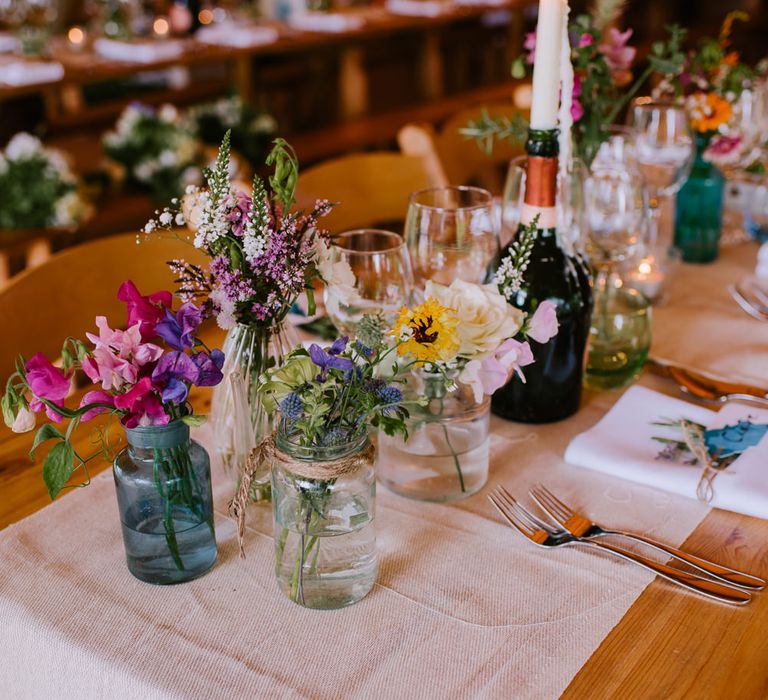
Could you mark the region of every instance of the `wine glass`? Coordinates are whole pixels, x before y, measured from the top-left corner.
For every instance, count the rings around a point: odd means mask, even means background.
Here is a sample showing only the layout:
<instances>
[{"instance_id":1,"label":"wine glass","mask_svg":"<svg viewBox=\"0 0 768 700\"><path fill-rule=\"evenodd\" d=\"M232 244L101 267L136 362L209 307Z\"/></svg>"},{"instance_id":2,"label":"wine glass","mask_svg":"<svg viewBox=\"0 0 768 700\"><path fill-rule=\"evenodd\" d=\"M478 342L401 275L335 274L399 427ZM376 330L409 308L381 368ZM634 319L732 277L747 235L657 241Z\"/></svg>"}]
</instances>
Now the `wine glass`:
<instances>
[{"instance_id":1,"label":"wine glass","mask_svg":"<svg viewBox=\"0 0 768 700\"><path fill-rule=\"evenodd\" d=\"M690 172L695 154L695 143L686 112L682 107L672 104L651 102L642 99L637 101L632 112L632 131L634 148L638 166L644 178L649 197L650 229L649 237L652 243L672 244L672 228L665 225L663 233L659 225L660 201L673 195L682 187Z\"/></svg>"},{"instance_id":2,"label":"wine glass","mask_svg":"<svg viewBox=\"0 0 768 700\"><path fill-rule=\"evenodd\" d=\"M428 279L449 286L454 279L475 283L485 282L489 266L499 251L499 238L492 194L482 188L461 186L432 188L414 192L410 197L405 230L407 243L413 265L416 282L421 288Z\"/></svg>"},{"instance_id":3,"label":"wine glass","mask_svg":"<svg viewBox=\"0 0 768 700\"><path fill-rule=\"evenodd\" d=\"M347 261L355 276L354 295L344 295L332 286L325 286L324 296L326 309L331 320L342 335L354 336L357 323L367 314L381 313L387 325L392 325L399 310L410 303L414 284L410 257L404 240L399 234L385 230L371 229L359 229L345 232L333 237L330 250L331 262Z\"/></svg>"},{"instance_id":4,"label":"wine glass","mask_svg":"<svg viewBox=\"0 0 768 700\"><path fill-rule=\"evenodd\" d=\"M595 165L585 187L585 208L589 234L588 244L596 270L595 303L591 326L585 381L589 387L601 389L622 386L632 380L640 371L647 356L650 345L650 330L649 301L640 292L625 285L617 271L616 262L632 254L641 242L647 208L647 196L642 182L629 171Z\"/></svg>"}]
</instances>

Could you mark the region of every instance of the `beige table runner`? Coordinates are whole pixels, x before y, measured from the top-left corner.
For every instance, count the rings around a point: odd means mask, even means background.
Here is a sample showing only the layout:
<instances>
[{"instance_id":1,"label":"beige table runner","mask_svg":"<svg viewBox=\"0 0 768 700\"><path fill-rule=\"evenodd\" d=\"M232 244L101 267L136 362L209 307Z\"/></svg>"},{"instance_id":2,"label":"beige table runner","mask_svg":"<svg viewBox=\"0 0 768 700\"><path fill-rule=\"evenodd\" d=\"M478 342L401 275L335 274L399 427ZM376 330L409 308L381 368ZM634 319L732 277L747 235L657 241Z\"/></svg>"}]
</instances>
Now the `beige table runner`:
<instances>
[{"instance_id":1,"label":"beige table runner","mask_svg":"<svg viewBox=\"0 0 768 700\"><path fill-rule=\"evenodd\" d=\"M549 552L532 546L501 523L482 494L452 505L422 504L379 491L377 514L380 571L376 586L365 600L343 611L308 611L287 601L274 581L270 511L266 508L252 510L247 535L248 560L237 559L234 528L224 514L230 491L216 469L218 565L200 580L174 587L153 587L132 578L126 569L111 476L103 473L94 483L0 533L0 655L0 689L12 698L467 698L551 698L560 693L653 577L630 564L577 548ZM559 424L535 427L493 420L491 477L522 496L528 485L540 480L609 523L679 545L708 511L699 503L563 464L562 455L570 437L594 424L619 396L613 392L587 396L578 416ZM724 296L724 285L754 257L754 247L729 250L722 262L706 268L685 267L676 288L677 301L656 314L660 353L683 359L693 356L702 367L740 369L745 378L758 378L768 356L768 327L739 314ZM689 595L670 586L668 595ZM654 389L665 386L644 378Z\"/></svg>"}]
</instances>

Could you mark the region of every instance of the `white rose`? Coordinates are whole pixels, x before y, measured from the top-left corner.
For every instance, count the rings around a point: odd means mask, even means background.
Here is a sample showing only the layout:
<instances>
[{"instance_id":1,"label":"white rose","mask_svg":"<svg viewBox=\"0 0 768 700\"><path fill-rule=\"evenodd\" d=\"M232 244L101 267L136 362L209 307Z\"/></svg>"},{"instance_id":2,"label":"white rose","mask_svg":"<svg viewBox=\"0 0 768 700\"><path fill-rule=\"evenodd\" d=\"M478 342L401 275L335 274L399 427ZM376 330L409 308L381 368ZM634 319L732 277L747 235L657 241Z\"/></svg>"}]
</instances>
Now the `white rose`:
<instances>
[{"instance_id":1,"label":"white rose","mask_svg":"<svg viewBox=\"0 0 768 700\"><path fill-rule=\"evenodd\" d=\"M425 297L435 297L442 305L454 309L459 322L456 327L456 331L460 345L458 355L467 359L483 359L489 356L507 339L516 336L524 320L523 312L509 305L495 284L481 285L466 282L457 279L449 287L430 281L425 284Z\"/></svg>"},{"instance_id":2,"label":"white rose","mask_svg":"<svg viewBox=\"0 0 768 700\"><path fill-rule=\"evenodd\" d=\"M36 424L36 415L26 408L20 407L15 419L11 427L11 430L16 433L23 433L28 432L34 429Z\"/></svg>"}]
</instances>

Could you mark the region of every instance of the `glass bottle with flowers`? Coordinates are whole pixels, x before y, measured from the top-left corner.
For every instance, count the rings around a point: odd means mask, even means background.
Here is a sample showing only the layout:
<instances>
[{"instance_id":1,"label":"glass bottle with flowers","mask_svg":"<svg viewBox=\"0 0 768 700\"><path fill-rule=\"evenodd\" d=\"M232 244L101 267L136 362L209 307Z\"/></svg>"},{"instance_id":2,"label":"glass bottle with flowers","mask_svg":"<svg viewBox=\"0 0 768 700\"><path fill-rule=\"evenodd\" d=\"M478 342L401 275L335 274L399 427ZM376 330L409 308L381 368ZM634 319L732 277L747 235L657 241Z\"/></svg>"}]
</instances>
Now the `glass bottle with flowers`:
<instances>
[{"instance_id":1,"label":"glass bottle with flowers","mask_svg":"<svg viewBox=\"0 0 768 700\"><path fill-rule=\"evenodd\" d=\"M65 488L90 484L89 463L100 456L112 461L128 569L134 576L149 583L164 584L184 582L203 575L214 565L217 555L215 539L209 458L204 448L190 439L190 427L200 425L205 418L195 415L188 399L191 386L214 386L221 381L222 352L209 349L195 334L204 316L193 303L185 303L173 314L170 291L142 296L131 281L124 282L117 296L127 304L127 330L113 330L104 316L96 317L98 334L86 333L89 344L71 337L65 341L61 352L62 368L56 367L40 352L27 361L20 356L15 373L8 380L2 403L3 419L16 433L34 430L37 413L43 410L52 422L43 424L36 433L30 454L32 458L43 443L53 442L43 463L43 479L52 500ZM76 371L98 386L82 395L78 408L65 406ZM114 417L120 420L128 445L113 457L116 445L110 426ZM74 441L81 425L103 414L97 421L96 440ZM100 448L92 455L83 454L82 444L97 444ZM76 476L84 477L80 484L69 483Z\"/></svg>"},{"instance_id":2,"label":"glass bottle with flowers","mask_svg":"<svg viewBox=\"0 0 768 700\"><path fill-rule=\"evenodd\" d=\"M525 382L522 368L534 361L528 339L544 344L557 333L558 326L554 303L542 299L531 318L508 303L496 284L479 285L456 280L448 287L429 281L425 288L426 301L413 309L403 308L391 334L397 344L398 355L406 361L401 370L411 369L411 377L406 386L406 397L424 397L425 403L416 407L407 421L408 437L405 441L399 436L379 435L378 478L388 488L398 494L419 500L446 501L463 498L478 492L487 481L489 464L490 396L516 373ZM369 343L370 325L364 325L358 336L359 342ZM535 227L525 227L522 238L535 237ZM517 263L522 274L527 263L524 255Z\"/></svg>"},{"instance_id":3,"label":"glass bottle with flowers","mask_svg":"<svg viewBox=\"0 0 768 700\"><path fill-rule=\"evenodd\" d=\"M179 280L181 299L204 298L204 307L215 316L220 327L228 331L224 346L224 380L214 393L211 418L216 452L226 473L238 484L248 454L271 429L272 421L257 390L259 377L269 369L280 366L296 340L285 318L301 293L306 293L309 315L314 313L314 283L319 280L335 287L337 297L345 299L347 292L354 293L352 272L345 262L331 262L327 233L319 228L318 220L330 211L331 204L319 199L309 213L291 211L298 178L298 162L291 147L282 139L276 139L266 163L274 169L268 181L270 190L257 175L249 195L234 189L229 178L230 136L228 131L222 141L214 170L206 172L208 189L188 188L181 213L168 209L144 228L148 235L160 229L173 230L174 224L185 223L195 232L194 245L212 258L207 270L179 260L170 263ZM251 482L253 501L269 496L269 475L267 471Z\"/></svg>"},{"instance_id":4,"label":"glass bottle with flowers","mask_svg":"<svg viewBox=\"0 0 768 700\"><path fill-rule=\"evenodd\" d=\"M696 155L690 176L677 194L675 218L675 246L681 250L684 260L688 262L711 262L717 258L722 220L725 179L719 168L736 164L750 148L744 130L746 125L738 123L737 115L743 97L747 96L752 81L752 69L740 62L739 54L731 49L731 34L734 21L749 18L744 12L732 12L727 15L717 38L705 37L700 40L698 47L687 56L681 73L663 82L656 90L657 94L683 98L696 139Z\"/></svg>"},{"instance_id":5,"label":"glass bottle with flowers","mask_svg":"<svg viewBox=\"0 0 768 700\"><path fill-rule=\"evenodd\" d=\"M369 440L370 425L388 435L406 435L407 404L398 385L382 375L385 362L394 358L394 348L380 341L368 347L357 341L349 346L347 337L338 338L327 350L315 344L292 351L281 366L266 371L258 388L268 412L281 416L273 433L264 439L251 455L238 492L231 506L231 512L238 521L241 550L250 480L266 466L271 467L275 548L275 569L279 587L294 603L313 608L339 608L357 602L371 590L376 576L374 447Z\"/></svg>"}]
</instances>

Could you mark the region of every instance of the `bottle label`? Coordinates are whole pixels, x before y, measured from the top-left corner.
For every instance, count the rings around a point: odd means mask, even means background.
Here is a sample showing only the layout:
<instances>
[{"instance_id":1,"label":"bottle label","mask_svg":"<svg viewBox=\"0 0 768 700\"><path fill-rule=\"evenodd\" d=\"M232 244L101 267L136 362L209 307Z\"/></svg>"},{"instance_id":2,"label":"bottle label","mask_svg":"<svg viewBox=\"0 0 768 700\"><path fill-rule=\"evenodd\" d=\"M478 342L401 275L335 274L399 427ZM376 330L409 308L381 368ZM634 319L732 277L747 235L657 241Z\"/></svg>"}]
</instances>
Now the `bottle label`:
<instances>
[{"instance_id":1,"label":"bottle label","mask_svg":"<svg viewBox=\"0 0 768 700\"><path fill-rule=\"evenodd\" d=\"M520 220L521 224L527 226L538 216L537 228L542 229L548 229L557 228L557 211L556 207L540 207L531 205L527 203L523 203L521 207L520 216Z\"/></svg>"},{"instance_id":2,"label":"bottle label","mask_svg":"<svg viewBox=\"0 0 768 700\"><path fill-rule=\"evenodd\" d=\"M558 159L550 157L530 156L527 159L526 188L524 200L526 204L542 208L554 208L556 203Z\"/></svg>"}]
</instances>

